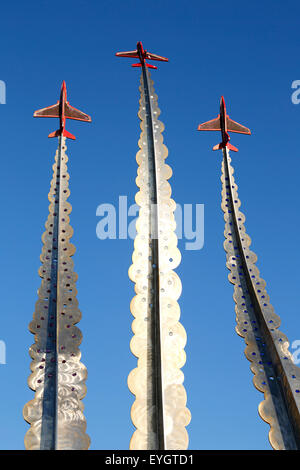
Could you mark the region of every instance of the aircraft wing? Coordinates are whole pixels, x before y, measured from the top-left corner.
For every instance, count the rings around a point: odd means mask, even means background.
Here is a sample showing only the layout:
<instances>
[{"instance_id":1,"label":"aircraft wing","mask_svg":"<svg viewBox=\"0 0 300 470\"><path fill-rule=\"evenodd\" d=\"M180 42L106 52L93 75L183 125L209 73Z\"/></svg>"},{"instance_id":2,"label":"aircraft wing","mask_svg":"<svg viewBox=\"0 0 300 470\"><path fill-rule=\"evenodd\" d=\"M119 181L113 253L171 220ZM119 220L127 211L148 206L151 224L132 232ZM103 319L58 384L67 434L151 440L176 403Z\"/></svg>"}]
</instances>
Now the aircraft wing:
<instances>
[{"instance_id":1,"label":"aircraft wing","mask_svg":"<svg viewBox=\"0 0 300 470\"><path fill-rule=\"evenodd\" d=\"M146 55L146 59L161 61L163 61L167 62L168 60L167 58L160 56L159 55L147 52Z\"/></svg>"},{"instance_id":2,"label":"aircraft wing","mask_svg":"<svg viewBox=\"0 0 300 470\"><path fill-rule=\"evenodd\" d=\"M59 112L59 102L55 103L57 104L44 108L40 109L34 112L34 117L59 117L60 113Z\"/></svg>"},{"instance_id":3,"label":"aircraft wing","mask_svg":"<svg viewBox=\"0 0 300 470\"><path fill-rule=\"evenodd\" d=\"M216 131L221 130L220 119L220 114L218 117L214 119L201 124L198 126L198 130L201 131Z\"/></svg>"},{"instance_id":4,"label":"aircraft wing","mask_svg":"<svg viewBox=\"0 0 300 470\"><path fill-rule=\"evenodd\" d=\"M90 122L91 122L91 117L88 115L70 105L67 101L65 104L65 117L70 119L83 121Z\"/></svg>"},{"instance_id":5,"label":"aircraft wing","mask_svg":"<svg viewBox=\"0 0 300 470\"><path fill-rule=\"evenodd\" d=\"M139 58L139 56L137 50L133 51L121 52L117 52L115 55L119 57L124 57L135 58Z\"/></svg>"},{"instance_id":6,"label":"aircraft wing","mask_svg":"<svg viewBox=\"0 0 300 470\"><path fill-rule=\"evenodd\" d=\"M227 130L230 132L246 134L250 135L251 133L250 129L246 128L248 127L243 126L236 122L230 119L229 116L226 116L227 122Z\"/></svg>"}]
</instances>

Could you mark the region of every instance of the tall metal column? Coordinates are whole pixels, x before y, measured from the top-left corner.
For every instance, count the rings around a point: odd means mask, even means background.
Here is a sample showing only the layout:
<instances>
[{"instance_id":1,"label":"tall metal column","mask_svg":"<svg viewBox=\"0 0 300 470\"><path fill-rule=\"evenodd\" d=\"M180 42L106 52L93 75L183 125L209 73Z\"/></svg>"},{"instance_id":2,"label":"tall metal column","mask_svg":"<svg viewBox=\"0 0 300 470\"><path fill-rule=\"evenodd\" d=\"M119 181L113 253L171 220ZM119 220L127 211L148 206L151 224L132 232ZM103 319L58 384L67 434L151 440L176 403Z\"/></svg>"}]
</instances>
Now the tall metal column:
<instances>
[{"instance_id":1,"label":"tall metal column","mask_svg":"<svg viewBox=\"0 0 300 470\"><path fill-rule=\"evenodd\" d=\"M220 113L217 117L198 126L198 131L221 131L222 141L213 147L213 150L222 150L223 155L222 172L222 208L224 212L225 226L225 238L224 247L227 254L227 266L230 271L229 280L234 286L234 296L237 325L236 330L238 334L244 338L247 345L245 352L247 358L251 363L251 369L254 375L253 381L256 388L264 394L264 401L259 404L259 414L270 426L269 439L273 449L300 449L300 370L293 362L292 356L288 349L289 344L286 336L279 331L280 319L275 313L266 290L266 283L260 276L259 270L256 266L257 256L250 250L251 240L244 227L245 215L239 210L241 203L238 197L237 186L234 179L229 150L238 151L230 142L229 132L245 134L251 134L250 130L246 127L229 118L226 109L224 97L220 98Z\"/></svg>"},{"instance_id":2,"label":"tall metal column","mask_svg":"<svg viewBox=\"0 0 300 470\"><path fill-rule=\"evenodd\" d=\"M190 422L190 413L186 406L186 394L183 384L184 377L181 369L185 362L185 354L186 332L179 322L180 310L177 300L181 293L181 283L179 277L173 270L180 262L181 256L177 247L176 226L174 215L176 204L171 198L171 188L168 181L172 174L171 168L164 162L169 152L164 144L162 134L164 126L158 119L160 112L149 71L142 59L141 64L140 104L139 115L142 130L139 145L140 149L137 154L138 172L136 183L140 190L135 197L140 209L136 226L137 232L134 244L133 263L129 270L129 277L135 284L136 295L131 301L131 312L135 318L132 325L134 335L131 341L131 350L138 359L138 366L129 374L128 381L129 388L136 398L131 410L132 421L136 428L130 443L130 449L187 449L188 437L185 427Z\"/></svg>"},{"instance_id":3,"label":"tall metal column","mask_svg":"<svg viewBox=\"0 0 300 470\"><path fill-rule=\"evenodd\" d=\"M83 413L82 399L86 393L85 381L87 374L85 366L80 362L81 354L79 348L82 338L81 331L75 325L81 320L81 313L78 307L76 284L77 275L74 271L74 264L71 258L75 251L75 246L69 242L74 231L68 222L72 207L67 200L70 194L69 185L69 176L67 168L66 141L64 126L58 138L58 146L53 167L53 175L49 195L49 215L45 226L46 230L42 237L43 245L39 273L42 279L34 314L28 329L35 335L35 343L30 347L31 365L31 374L28 381L29 386L35 393L35 397L25 405L23 412L24 419L31 425L25 436L25 448L31 450L87 449L91 441L86 433L86 423Z\"/></svg>"},{"instance_id":4,"label":"tall metal column","mask_svg":"<svg viewBox=\"0 0 300 470\"><path fill-rule=\"evenodd\" d=\"M257 257L249 248L252 240L246 233L244 224L245 216L239 209L241 203L239 199L228 149L224 147L223 152L222 175L222 208L224 212L225 226L225 238L224 247L227 253L227 266L230 271L229 280L234 286L234 296L237 325L236 330L238 334L244 338L247 345L245 352L246 357L251 363L251 369L254 375L253 381L256 388L264 394L264 399L259 406L259 413L263 420L270 424L269 440L274 449L300 449L300 370L293 362L292 356L288 349L289 344L287 338L278 328L280 324L280 319L275 313L266 290L266 283L260 276L259 270L256 266Z\"/></svg>"}]
</instances>

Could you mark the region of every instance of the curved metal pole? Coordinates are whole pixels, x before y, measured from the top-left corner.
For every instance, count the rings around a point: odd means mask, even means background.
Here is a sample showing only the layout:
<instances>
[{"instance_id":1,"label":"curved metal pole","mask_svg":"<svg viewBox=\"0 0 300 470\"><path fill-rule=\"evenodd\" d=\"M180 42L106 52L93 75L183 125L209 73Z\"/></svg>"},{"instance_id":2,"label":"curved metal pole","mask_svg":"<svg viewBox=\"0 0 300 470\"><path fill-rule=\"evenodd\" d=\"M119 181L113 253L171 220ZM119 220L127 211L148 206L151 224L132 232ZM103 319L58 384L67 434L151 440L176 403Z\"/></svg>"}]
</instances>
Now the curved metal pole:
<instances>
[{"instance_id":1,"label":"curved metal pole","mask_svg":"<svg viewBox=\"0 0 300 470\"><path fill-rule=\"evenodd\" d=\"M259 407L259 412L263 420L270 424L269 440L274 449L300 449L300 369L294 365L291 354L288 350L289 343L286 337L278 329L281 320L275 313L265 289L266 283L261 277L255 264L257 257L249 248L252 239L246 234L244 223L246 216L239 210L240 204L228 150L225 146L223 150L222 179L223 186L222 195L222 208L225 214L225 239L224 246L227 253L227 266L230 270L229 279L234 285L234 298L236 305L237 333L244 338L247 344L245 352L246 356L251 362L251 369L254 374L254 384L257 389L264 393L264 400Z\"/></svg>"}]
</instances>

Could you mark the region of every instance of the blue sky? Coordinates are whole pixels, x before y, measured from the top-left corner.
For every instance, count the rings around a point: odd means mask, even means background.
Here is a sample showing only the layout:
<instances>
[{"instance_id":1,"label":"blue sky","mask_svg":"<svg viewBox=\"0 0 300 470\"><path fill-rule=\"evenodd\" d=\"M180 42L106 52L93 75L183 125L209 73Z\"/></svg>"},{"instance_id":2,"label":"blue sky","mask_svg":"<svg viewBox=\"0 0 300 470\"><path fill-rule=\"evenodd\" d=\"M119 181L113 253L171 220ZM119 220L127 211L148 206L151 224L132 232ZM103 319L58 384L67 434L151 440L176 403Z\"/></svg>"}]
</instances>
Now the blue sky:
<instances>
[{"instance_id":1,"label":"blue sky","mask_svg":"<svg viewBox=\"0 0 300 470\"><path fill-rule=\"evenodd\" d=\"M300 338L299 296L299 153L300 107L291 103L291 83L299 78L299 5L292 1L210 2L169 0L135 1L42 1L13 1L1 6L1 58L0 79L6 82L8 103L0 105L1 205L0 257L1 261L0 336L7 346L7 365L0 365L0 449L22 449L24 435L29 426L22 419L22 408L33 396L27 385L30 361L28 351L34 337L28 331L40 283L38 274L41 238L48 212L48 193L57 141L46 138L59 124L53 120L36 120L31 117L34 110L57 102L61 81L66 80L70 102L92 116L92 124L68 122L68 129L78 137L76 142L68 142L73 238L77 251L74 257L79 301L83 316L79 326L83 333L82 360L88 369L88 392L84 402L92 449L127 449L133 429L130 418L130 407L134 400L127 387L127 375L137 362L129 350L132 317L128 308L135 289L127 275L133 248L133 240L99 240L96 236L96 209L100 203L117 204L119 195L128 195L128 205L134 202L137 165L135 159L140 129L137 115L139 70L130 68L130 60L115 58L115 51L134 49L140 39L148 50L169 57L170 61L152 73L162 112L161 119L166 126L164 138L169 150L168 164L173 168L172 186L174 200L179 203L205 204L205 244L201 251L186 251L181 240L182 261L177 271L182 280L181 321L187 332L185 383L192 420L188 428L191 449L270 449L267 437L269 427L258 417L257 406L264 396L254 389L249 363L244 356L244 341L235 332L233 288L228 282L223 245L224 220L221 208L220 153L211 150L221 137L214 133L196 133L197 124L217 116L220 96L224 94L229 116L252 129L252 137L233 135L232 142L240 151L232 156L247 229L273 304L282 321L281 329L292 342Z\"/></svg>"}]
</instances>

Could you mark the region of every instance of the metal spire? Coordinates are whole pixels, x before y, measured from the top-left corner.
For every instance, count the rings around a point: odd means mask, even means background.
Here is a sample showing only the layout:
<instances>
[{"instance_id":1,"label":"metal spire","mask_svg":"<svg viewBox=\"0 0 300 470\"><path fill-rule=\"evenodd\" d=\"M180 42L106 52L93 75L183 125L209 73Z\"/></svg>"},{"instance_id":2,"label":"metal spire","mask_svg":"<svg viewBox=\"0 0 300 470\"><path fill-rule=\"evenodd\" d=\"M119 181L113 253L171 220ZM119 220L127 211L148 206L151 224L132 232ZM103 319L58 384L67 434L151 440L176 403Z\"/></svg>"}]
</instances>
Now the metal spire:
<instances>
[{"instance_id":1,"label":"metal spire","mask_svg":"<svg viewBox=\"0 0 300 470\"><path fill-rule=\"evenodd\" d=\"M246 357L251 363L251 369L254 375L253 382L256 388L264 394L264 399L259 406L259 413L263 420L270 424L269 439L273 449L300 449L300 370L293 362L292 356L288 349L289 345L287 337L279 331L280 319L275 313L266 290L266 283L260 276L259 270L256 266L257 257L254 252L250 250L251 239L246 233L244 224L245 216L239 209L241 203L238 197L237 186L234 179L228 147L229 141L223 138L220 148L223 154L222 171L222 208L224 212L225 228L224 234L225 238L224 247L227 254L227 266L230 271L229 280L234 286L234 297L237 324L236 329L237 333L244 338L247 345L245 352ZM202 128L198 130L217 130Z\"/></svg>"},{"instance_id":2,"label":"metal spire","mask_svg":"<svg viewBox=\"0 0 300 470\"><path fill-rule=\"evenodd\" d=\"M149 70L150 65L145 63L145 59L167 61L168 59L144 51L141 43L137 43L137 50L115 54L122 57L139 57L140 63L133 66L141 66L140 94L140 107L138 115L141 121L141 136L139 142L140 149L136 157L139 167L136 182L140 189L136 196L136 202L141 207L136 225L137 233L134 245L133 262L129 270L129 277L135 284L136 295L131 301L131 312L135 318L132 325L134 335L131 341L131 350L138 359L138 365L128 376L128 386L136 398L131 410L131 417L136 429L130 443L130 449L187 449L188 437L185 427L190 422L190 413L186 406L186 394L183 384L184 377L181 369L185 362L186 332L179 322L180 310L177 300L181 293L181 283L179 277L173 270L180 262L181 256L177 246L177 238L174 232L176 227L174 216L176 205L171 198L171 188L167 180L172 176L172 169L163 162L169 154L162 137L164 126L158 119L160 113Z\"/></svg>"},{"instance_id":3,"label":"metal spire","mask_svg":"<svg viewBox=\"0 0 300 470\"><path fill-rule=\"evenodd\" d=\"M90 440L86 432L86 423L83 413L82 399L86 393L85 381L87 374L85 366L80 362L81 354L79 348L82 338L81 331L74 325L81 320L81 314L76 297L77 291L75 286L77 275L72 268L74 264L71 258L76 248L69 241L74 231L68 222L72 207L67 201L70 194L69 185L69 175L67 170L66 137L74 138L65 128L65 119L70 117L67 110L71 108L66 99L66 88L63 82L60 102L53 106L36 112L34 116L59 117L61 126L59 130L48 137L58 136L58 148L56 152L50 191L48 196L50 203L46 229L42 237L43 245L39 273L42 279L32 321L28 327L35 336L35 343L30 347L31 365L31 374L28 381L29 386L35 393L35 398L26 404L23 411L24 419L31 425L25 436L25 448L29 450L65 450L88 449ZM90 117L82 113L80 120L91 121Z\"/></svg>"}]
</instances>

